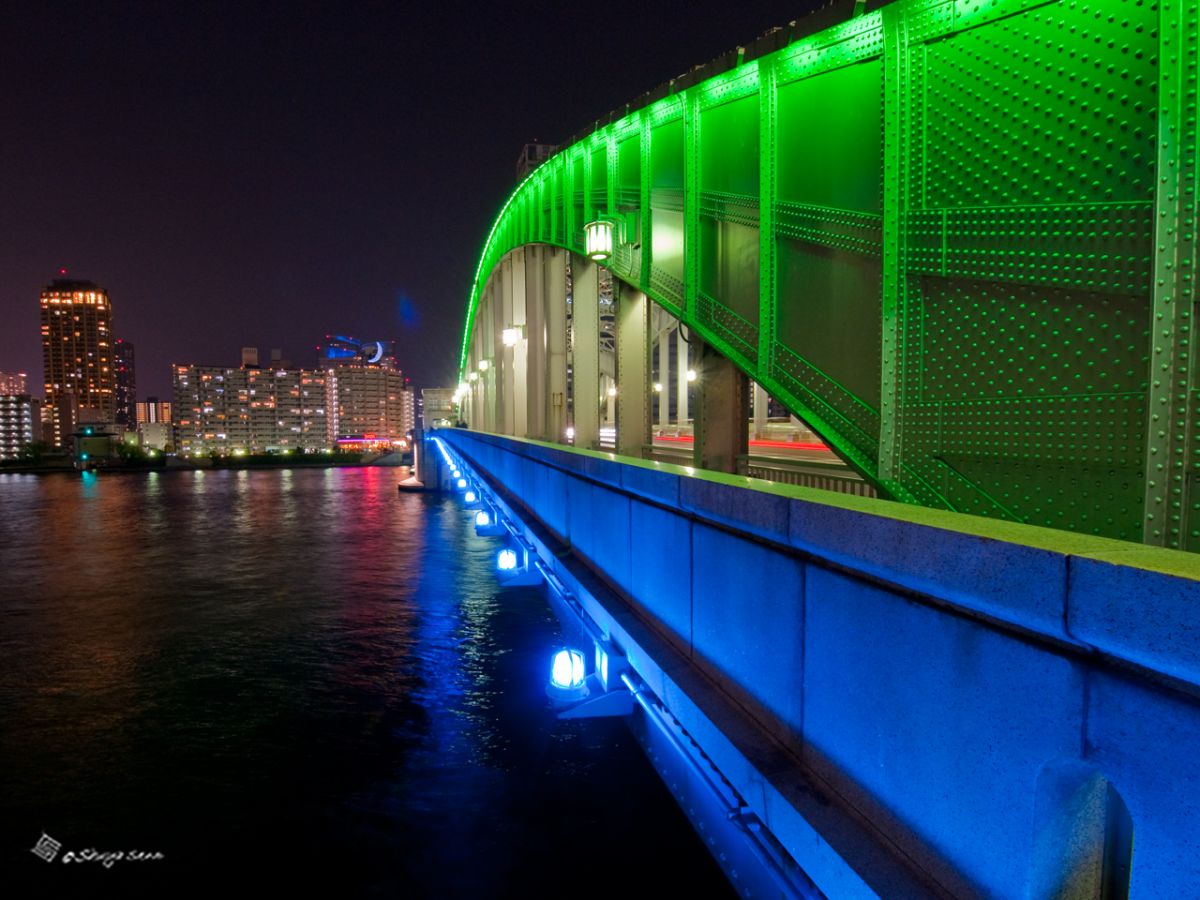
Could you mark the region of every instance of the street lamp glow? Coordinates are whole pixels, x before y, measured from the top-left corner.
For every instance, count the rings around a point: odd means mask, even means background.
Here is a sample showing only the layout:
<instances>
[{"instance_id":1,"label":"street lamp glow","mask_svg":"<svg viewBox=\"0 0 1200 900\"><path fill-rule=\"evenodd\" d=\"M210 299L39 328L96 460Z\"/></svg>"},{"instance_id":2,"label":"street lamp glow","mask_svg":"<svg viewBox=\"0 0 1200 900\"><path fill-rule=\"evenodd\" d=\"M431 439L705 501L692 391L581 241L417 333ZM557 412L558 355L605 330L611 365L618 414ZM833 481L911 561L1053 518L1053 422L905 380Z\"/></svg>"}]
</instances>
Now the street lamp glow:
<instances>
[{"instance_id":1,"label":"street lamp glow","mask_svg":"<svg viewBox=\"0 0 1200 900\"><path fill-rule=\"evenodd\" d=\"M613 227L611 222L599 220L585 224L585 247L587 256L594 261L601 262L608 259L611 255L613 250Z\"/></svg>"}]
</instances>

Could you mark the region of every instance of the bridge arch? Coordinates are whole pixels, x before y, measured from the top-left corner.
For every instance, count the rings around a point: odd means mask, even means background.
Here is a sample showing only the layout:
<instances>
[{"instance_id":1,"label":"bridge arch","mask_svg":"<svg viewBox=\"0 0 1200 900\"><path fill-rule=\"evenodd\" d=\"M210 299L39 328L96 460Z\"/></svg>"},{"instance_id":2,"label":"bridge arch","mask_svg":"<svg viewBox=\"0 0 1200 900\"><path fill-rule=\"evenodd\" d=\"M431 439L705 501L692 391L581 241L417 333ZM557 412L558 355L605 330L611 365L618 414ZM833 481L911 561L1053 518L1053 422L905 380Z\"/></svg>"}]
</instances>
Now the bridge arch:
<instances>
[{"instance_id":1,"label":"bridge arch","mask_svg":"<svg viewBox=\"0 0 1200 900\"><path fill-rule=\"evenodd\" d=\"M464 381L496 321L480 329L479 308L513 250L584 253L583 225L598 218L613 222L618 236L608 266L617 279L669 311L782 402L890 497L918 504L1169 546L1200 549L1200 512L1192 509L1196 442L1195 359L1187 340L1195 303L1197 180L1194 100L1185 87L1196 78L1196 4L1177 0L1154 5L1104 0L1095 8L1066 2L902 0L811 35L777 35L672 85L566 147L525 178L505 203L485 243L472 287L460 358Z\"/></svg>"}]
</instances>

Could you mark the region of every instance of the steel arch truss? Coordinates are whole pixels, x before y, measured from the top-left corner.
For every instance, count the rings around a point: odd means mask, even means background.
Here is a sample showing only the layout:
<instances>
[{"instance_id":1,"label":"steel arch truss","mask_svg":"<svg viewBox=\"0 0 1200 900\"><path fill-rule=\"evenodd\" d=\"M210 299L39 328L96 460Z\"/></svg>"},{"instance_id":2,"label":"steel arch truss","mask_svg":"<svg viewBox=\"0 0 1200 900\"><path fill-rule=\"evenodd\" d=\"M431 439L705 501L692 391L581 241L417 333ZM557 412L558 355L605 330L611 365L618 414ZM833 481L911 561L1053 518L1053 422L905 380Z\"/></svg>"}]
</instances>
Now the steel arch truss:
<instances>
[{"instance_id":1,"label":"steel arch truss","mask_svg":"<svg viewBox=\"0 0 1200 900\"><path fill-rule=\"evenodd\" d=\"M525 244L550 244L583 253L583 224L602 217L617 224L613 273L676 315L776 396L889 496L914 503L1169 546L1200 549L1200 494L1196 486L1196 353L1190 338L1196 306L1197 139L1197 5L1194 0L1063 2L1024 0L902 0L800 40L645 106L562 150L520 183L497 218L478 265L461 350L464 365L481 294L501 257Z\"/></svg>"}]
</instances>

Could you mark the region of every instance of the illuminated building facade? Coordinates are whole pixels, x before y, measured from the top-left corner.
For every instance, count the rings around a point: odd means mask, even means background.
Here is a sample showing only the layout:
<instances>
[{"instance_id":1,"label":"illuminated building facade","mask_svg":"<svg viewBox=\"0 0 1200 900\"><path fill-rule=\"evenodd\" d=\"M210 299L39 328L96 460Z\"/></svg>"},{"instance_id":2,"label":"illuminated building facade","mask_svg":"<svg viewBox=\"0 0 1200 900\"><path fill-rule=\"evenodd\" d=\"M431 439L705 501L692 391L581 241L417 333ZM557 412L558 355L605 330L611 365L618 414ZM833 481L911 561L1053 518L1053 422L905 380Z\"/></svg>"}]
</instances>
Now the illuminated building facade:
<instances>
[{"instance_id":1,"label":"illuminated building facade","mask_svg":"<svg viewBox=\"0 0 1200 900\"><path fill-rule=\"evenodd\" d=\"M27 382L27 375L24 373L14 373L0 372L0 395L18 395L28 393Z\"/></svg>"},{"instance_id":2,"label":"illuminated building facade","mask_svg":"<svg viewBox=\"0 0 1200 900\"><path fill-rule=\"evenodd\" d=\"M14 394L0 393L0 459L12 459L18 457L24 447L38 439L37 433L40 429L39 414L36 401L27 394Z\"/></svg>"},{"instance_id":3,"label":"illuminated building facade","mask_svg":"<svg viewBox=\"0 0 1200 900\"><path fill-rule=\"evenodd\" d=\"M177 365L173 368L176 451L185 454L232 454L292 451L319 452L331 447L333 436L327 409L327 373L319 370L236 368L188 365Z\"/></svg>"},{"instance_id":4,"label":"illuminated building facade","mask_svg":"<svg viewBox=\"0 0 1200 900\"><path fill-rule=\"evenodd\" d=\"M116 383L113 359L112 334L112 309L107 293L93 282L62 278L55 280L42 291L40 301L46 403L51 412L49 441L54 446L62 448L75 428L75 421L65 421L64 416L72 409L89 409L106 421L114 421L116 410Z\"/></svg>"},{"instance_id":5,"label":"illuminated building facade","mask_svg":"<svg viewBox=\"0 0 1200 900\"><path fill-rule=\"evenodd\" d=\"M171 423L173 419L172 410L174 405L169 401L161 401L155 396L150 396L144 401L136 402L136 420L137 424L148 423Z\"/></svg>"},{"instance_id":6,"label":"illuminated building facade","mask_svg":"<svg viewBox=\"0 0 1200 900\"><path fill-rule=\"evenodd\" d=\"M350 336L326 335L324 345L320 346L318 364L326 369L329 379L331 430L341 448L378 449L406 440L415 423L414 395L397 363L395 342L388 340L363 341Z\"/></svg>"},{"instance_id":7,"label":"illuminated building facade","mask_svg":"<svg viewBox=\"0 0 1200 900\"><path fill-rule=\"evenodd\" d=\"M164 450L173 449L174 445L173 426L168 422L140 422L137 426L138 442L143 449Z\"/></svg>"},{"instance_id":8,"label":"illuminated building facade","mask_svg":"<svg viewBox=\"0 0 1200 900\"><path fill-rule=\"evenodd\" d=\"M456 417L455 388L426 388L421 391L423 403L422 408L422 426L426 431L434 427L454 424Z\"/></svg>"},{"instance_id":9,"label":"illuminated building facade","mask_svg":"<svg viewBox=\"0 0 1200 900\"><path fill-rule=\"evenodd\" d=\"M414 426L415 417L413 393L402 373L398 369L359 362L355 362L327 369L333 418L332 429L341 444L350 438L370 436L395 443L405 440Z\"/></svg>"},{"instance_id":10,"label":"illuminated building facade","mask_svg":"<svg viewBox=\"0 0 1200 900\"><path fill-rule=\"evenodd\" d=\"M136 413L135 409L136 399L135 350L133 343L127 340L119 338L113 342L113 363L115 395L115 407L114 422L126 430L133 430L136 423Z\"/></svg>"},{"instance_id":11,"label":"illuminated building facade","mask_svg":"<svg viewBox=\"0 0 1200 900\"><path fill-rule=\"evenodd\" d=\"M319 355L318 365L325 368L349 365L368 365L388 369L398 370L399 366L395 354L395 341L387 340L362 341L353 337L327 334L324 345L318 347Z\"/></svg>"}]
</instances>

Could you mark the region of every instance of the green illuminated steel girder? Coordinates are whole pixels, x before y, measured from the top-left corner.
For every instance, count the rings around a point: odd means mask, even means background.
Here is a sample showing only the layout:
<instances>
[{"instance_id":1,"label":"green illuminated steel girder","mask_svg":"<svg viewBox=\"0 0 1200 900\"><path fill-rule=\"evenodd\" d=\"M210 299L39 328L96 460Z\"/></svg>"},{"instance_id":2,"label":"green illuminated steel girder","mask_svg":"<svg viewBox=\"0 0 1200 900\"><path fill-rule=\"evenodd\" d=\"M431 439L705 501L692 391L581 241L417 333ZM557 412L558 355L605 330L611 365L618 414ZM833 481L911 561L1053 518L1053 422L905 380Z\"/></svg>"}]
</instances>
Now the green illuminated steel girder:
<instances>
[{"instance_id":1,"label":"green illuminated steel girder","mask_svg":"<svg viewBox=\"0 0 1200 900\"><path fill-rule=\"evenodd\" d=\"M1191 338L1196 302L1198 4L1194 0L1063 2L1024 0L902 0L790 44L638 110L561 151L517 186L488 235L473 284L460 364L465 362L479 297L500 257L524 244L551 243L581 253L583 223L600 215L620 222L612 271L678 316L787 405L888 496L918 504L1187 549L1200 549L1200 492L1197 488L1197 353Z\"/></svg>"}]
</instances>

